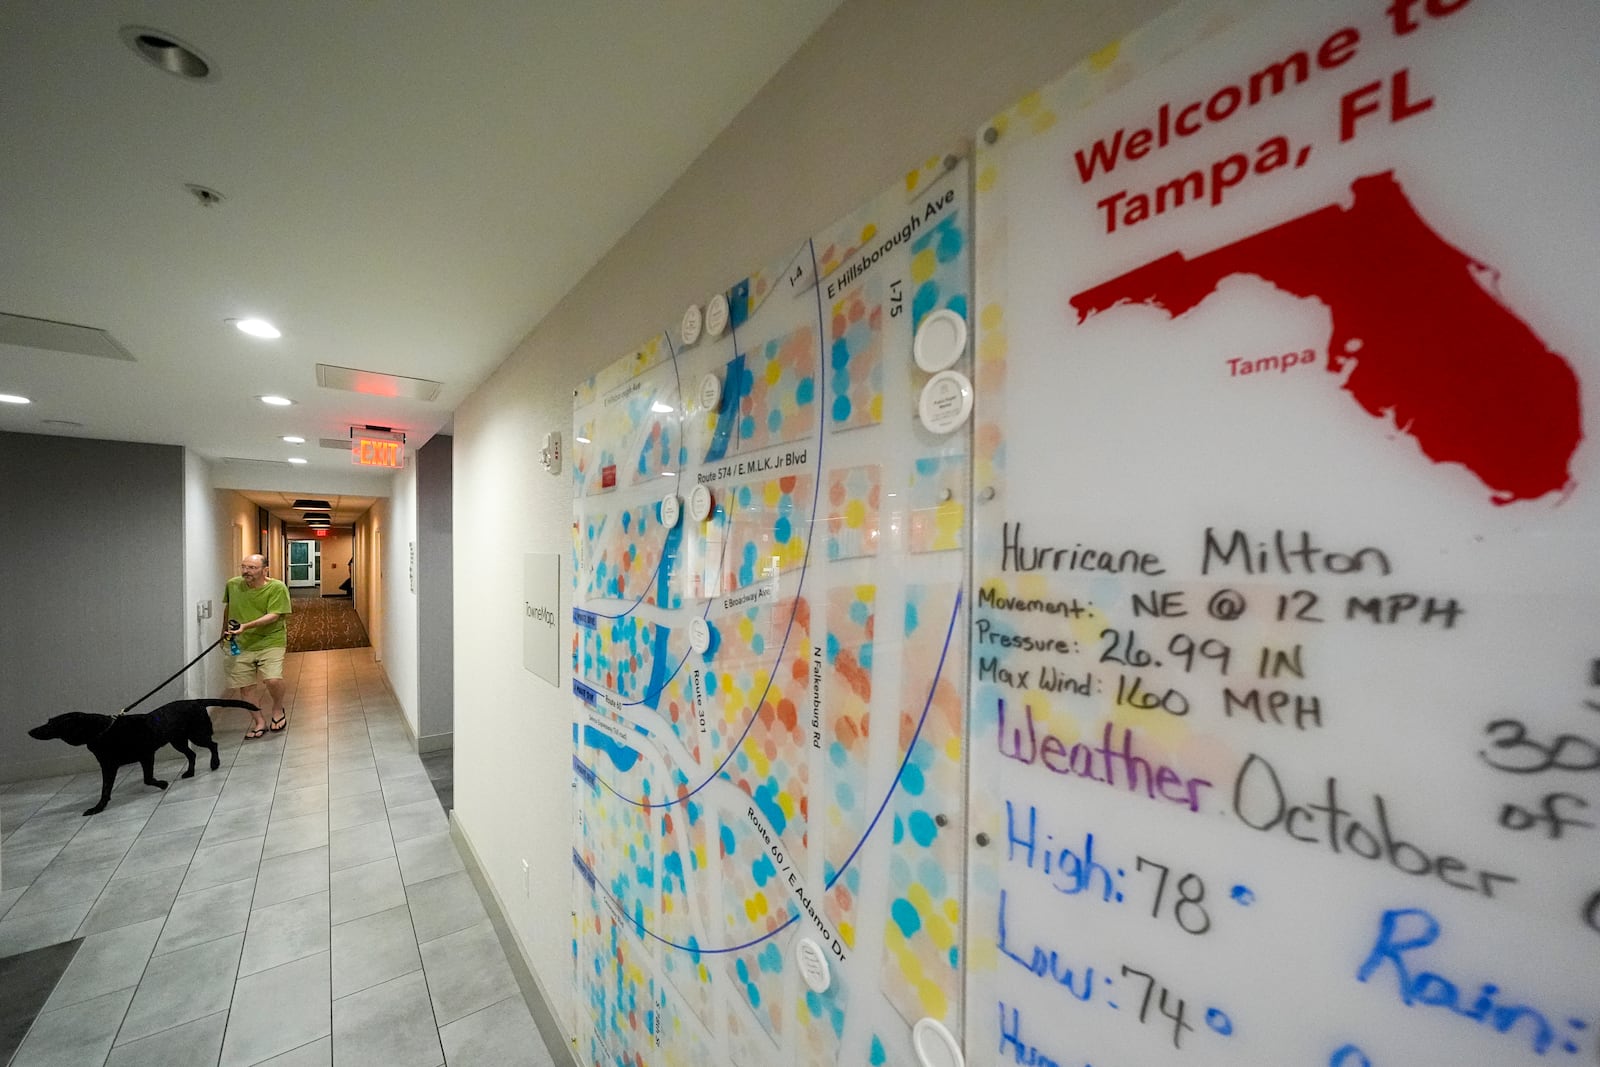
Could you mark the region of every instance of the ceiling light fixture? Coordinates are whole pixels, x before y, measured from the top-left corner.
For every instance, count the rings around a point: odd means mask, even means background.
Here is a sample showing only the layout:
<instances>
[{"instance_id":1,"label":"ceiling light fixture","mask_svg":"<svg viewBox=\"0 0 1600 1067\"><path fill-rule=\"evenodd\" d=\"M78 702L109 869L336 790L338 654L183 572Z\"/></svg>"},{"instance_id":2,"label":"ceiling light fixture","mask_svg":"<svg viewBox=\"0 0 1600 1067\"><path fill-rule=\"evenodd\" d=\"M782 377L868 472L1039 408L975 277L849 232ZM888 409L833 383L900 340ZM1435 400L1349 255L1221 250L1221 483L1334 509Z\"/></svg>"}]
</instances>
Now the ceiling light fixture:
<instances>
[{"instance_id":1,"label":"ceiling light fixture","mask_svg":"<svg viewBox=\"0 0 1600 1067\"><path fill-rule=\"evenodd\" d=\"M308 463L307 459L303 457L289 457L287 462L291 464L302 465Z\"/></svg>"},{"instance_id":2,"label":"ceiling light fixture","mask_svg":"<svg viewBox=\"0 0 1600 1067\"><path fill-rule=\"evenodd\" d=\"M23 405L31 403L30 398L21 395L0 393L0 403Z\"/></svg>"},{"instance_id":3,"label":"ceiling light fixture","mask_svg":"<svg viewBox=\"0 0 1600 1067\"><path fill-rule=\"evenodd\" d=\"M252 317L241 319L232 319L226 320L241 332L254 337L265 339L276 339L281 337L281 331L271 323L263 319Z\"/></svg>"},{"instance_id":4,"label":"ceiling light fixture","mask_svg":"<svg viewBox=\"0 0 1600 1067\"><path fill-rule=\"evenodd\" d=\"M306 440L304 437L293 435L287 435L280 438L286 443L295 444L304 444Z\"/></svg>"},{"instance_id":5,"label":"ceiling light fixture","mask_svg":"<svg viewBox=\"0 0 1600 1067\"><path fill-rule=\"evenodd\" d=\"M322 499L312 498L298 498L293 502L292 507L297 510L329 510L331 506L328 501Z\"/></svg>"},{"instance_id":6,"label":"ceiling light fixture","mask_svg":"<svg viewBox=\"0 0 1600 1067\"><path fill-rule=\"evenodd\" d=\"M260 401L266 404L274 406L290 406L295 402L290 399L275 395L266 395L257 397Z\"/></svg>"},{"instance_id":7,"label":"ceiling light fixture","mask_svg":"<svg viewBox=\"0 0 1600 1067\"><path fill-rule=\"evenodd\" d=\"M131 25L122 27L119 34L124 43L143 59L164 71L189 80L203 80L211 75L211 65L193 49L164 31Z\"/></svg>"}]
</instances>

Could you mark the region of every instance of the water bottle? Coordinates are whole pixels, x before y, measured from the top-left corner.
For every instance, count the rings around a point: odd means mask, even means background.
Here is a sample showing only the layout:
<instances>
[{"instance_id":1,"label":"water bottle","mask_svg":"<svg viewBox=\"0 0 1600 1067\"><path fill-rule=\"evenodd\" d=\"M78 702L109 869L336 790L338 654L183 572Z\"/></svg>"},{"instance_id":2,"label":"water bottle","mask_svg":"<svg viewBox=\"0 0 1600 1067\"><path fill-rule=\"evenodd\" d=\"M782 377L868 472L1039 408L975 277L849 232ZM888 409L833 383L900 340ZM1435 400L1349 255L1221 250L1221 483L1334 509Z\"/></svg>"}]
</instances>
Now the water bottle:
<instances>
[{"instance_id":1,"label":"water bottle","mask_svg":"<svg viewBox=\"0 0 1600 1067\"><path fill-rule=\"evenodd\" d=\"M228 634L228 649L227 654L231 656L236 656L240 654L240 648L236 639L235 632L230 630Z\"/></svg>"}]
</instances>

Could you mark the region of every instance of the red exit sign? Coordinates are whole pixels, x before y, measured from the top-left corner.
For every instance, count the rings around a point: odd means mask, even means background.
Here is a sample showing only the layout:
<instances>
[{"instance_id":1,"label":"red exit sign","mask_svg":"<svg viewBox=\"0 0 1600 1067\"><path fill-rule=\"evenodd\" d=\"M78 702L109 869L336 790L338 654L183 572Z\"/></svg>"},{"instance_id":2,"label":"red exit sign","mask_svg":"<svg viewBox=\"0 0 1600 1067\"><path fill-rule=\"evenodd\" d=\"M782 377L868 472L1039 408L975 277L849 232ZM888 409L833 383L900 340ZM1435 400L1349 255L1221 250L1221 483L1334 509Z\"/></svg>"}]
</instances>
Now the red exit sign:
<instances>
[{"instance_id":1,"label":"red exit sign","mask_svg":"<svg viewBox=\"0 0 1600 1067\"><path fill-rule=\"evenodd\" d=\"M352 447L353 464L372 467L404 468L405 452L404 442L387 438L359 435L353 438Z\"/></svg>"}]
</instances>

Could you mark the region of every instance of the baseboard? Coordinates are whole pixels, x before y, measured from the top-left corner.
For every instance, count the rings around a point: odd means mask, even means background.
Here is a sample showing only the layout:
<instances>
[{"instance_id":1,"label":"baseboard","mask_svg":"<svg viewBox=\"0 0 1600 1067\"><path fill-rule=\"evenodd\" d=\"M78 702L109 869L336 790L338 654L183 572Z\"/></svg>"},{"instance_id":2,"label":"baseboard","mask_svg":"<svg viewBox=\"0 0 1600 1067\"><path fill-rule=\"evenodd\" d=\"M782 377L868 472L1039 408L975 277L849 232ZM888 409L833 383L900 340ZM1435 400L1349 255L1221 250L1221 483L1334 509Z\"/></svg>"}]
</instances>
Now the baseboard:
<instances>
[{"instance_id":1,"label":"baseboard","mask_svg":"<svg viewBox=\"0 0 1600 1067\"><path fill-rule=\"evenodd\" d=\"M451 810L449 817L451 834L503 948L542 1039L557 1067L578 1067L574 1049L575 1039L566 1034L550 1009L548 997L534 972L520 941L514 934L505 917L505 909L496 891L485 875L480 857L455 813Z\"/></svg>"},{"instance_id":2,"label":"baseboard","mask_svg":"<svg viewBox=\"0 0 1600 1067\"><path fill-rule=\"evenodd\" d=\"M10 783L99 771L99 762L85 749L63 755L24 761L7 761L0 764L0 783ZM54 746L58 742L49 742Z\"/></svg>"},{"instance_id":3,"label":"baseboard","mask_svg":"<svg viewBox=\"0 0 1600 1067\"><path fill-rule=\"evenodd\" d=\"M453 748L453 732L444 733L415 738L416 751L420 755Z\"/></svg>"}]
</instances>

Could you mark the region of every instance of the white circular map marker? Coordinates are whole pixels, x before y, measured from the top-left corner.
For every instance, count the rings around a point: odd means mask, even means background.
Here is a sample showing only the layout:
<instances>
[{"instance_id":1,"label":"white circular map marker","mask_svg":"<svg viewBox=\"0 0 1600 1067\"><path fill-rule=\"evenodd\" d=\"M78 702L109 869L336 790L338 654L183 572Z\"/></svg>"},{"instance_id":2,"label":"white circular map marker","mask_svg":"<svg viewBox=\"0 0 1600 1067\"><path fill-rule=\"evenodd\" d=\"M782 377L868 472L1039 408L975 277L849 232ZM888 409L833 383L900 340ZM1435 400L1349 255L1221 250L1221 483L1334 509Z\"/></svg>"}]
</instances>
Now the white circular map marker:
<instances>
[{"instance_id":1,"label":"white circular map marker","mask_svg":"<svg viewBox=\"0 0 1600 1067\"><path fill-rule=\"evenodd\" d=\"M819 994L824 992L831 986L831 975L825 953L813 938L805 937L796 941L795 954L801 976L808 988Z\"/></svg>"},{"instance_id":2,"label":"white circular map marker","mask_svg":"<svg viewBox=\"0 0 1600 1067\"><path fill-rule=\"evenodd\" d=\"M676 493L669 493L661 499L661 521L668 530L678 525L681 513L681 499Z\"/></svg>"},{"instance_id":3,"label":"white circular map marker","mask_svg":"<svg viewBox=\"0 0 1600 1067\"><path fill-rule=\"evenodd\" d=\"M930 373L941 371L955 364L965 352L968 335L967 325L963 317L949 308L935 311L927 316L917 330L913 343L914 360L919 368Z\"/></svg>"},{"instance_id":4,"label":"white circular map marker","mask_svg":"<svg viewBox=\"0 0 1600 1067\"><path fill-rule=\"evenodd\" d=\"M959 428L967 421L973 407L973 389L969 380L958 371L944 370L935 375L924 387L919 398L918 412L921 422L930 431L939 434L948 434Z\"/></svg>"},{"instance_id":5,"label":"white circular map marker","mask_svg":"<svg viewBox=\"0 0 1600 1067\"><path fill-rule=\"evenodd\" d=\"M712 493L706 485L696 485L690 494L689 507L690 515L695 521L703 522L711 515L713 507L713 500Z\"/></svg>"},{"instance_id":6,"label":"white circular map marker","mask_svg":"<svg viewBox=\"0 0 1600 1067\"><path fill-rule=\"evenodd\" d=\"M683 345L692 345L698 340L701 334L703 322L701 309L696 305L691 304L684 313L681 325L680 335Z\"/></svg>"},{"instance_id":7,"label":"white circular map marker","mask_svg":"<svg viewBox=\"0 0 1600 1067\"><path fill-rule=\"evenodd\" d=\"M700 406L703 411L714 411L718 409L722 392L722 385L721 380L716 373L707 373L700 381L698 392L698 398Z\"/></svg>"},{"instance_id":8,"label":"white circular map marker","mask_svg":"<svg viewBox=\"0 0 1600 1067\"><path fill-rule=\"evenodd\" d=\"M948 1030L936 1019L925 1017L913 1026L912 1043L922 1067L964 1067L965 1062L959 1046Z\"/></svg>"},{"instance_id":9,"label":"white circular map marker","mask_svg":"<svg viewBox=\"0 0 1600 1067\"><path fill-rule=\"evenodd\" d=\"M690 648L695 652L702 655L708 651L711 643L711 627L704 618L695 618L690 622L689 637Z\"/></svg>"},{"instance_id":10,"label":"white circular map marker","mask_svg":"<svg viewBox=\"0 0 1600 1067\"><path fill-rule=\"evenodd\" d=\"M720 293L711 298L707 303L705 311L705 330L712 339L719 338L727 328L729 320L729 306L726 296Z\"/></svg>"}]
</instances>

